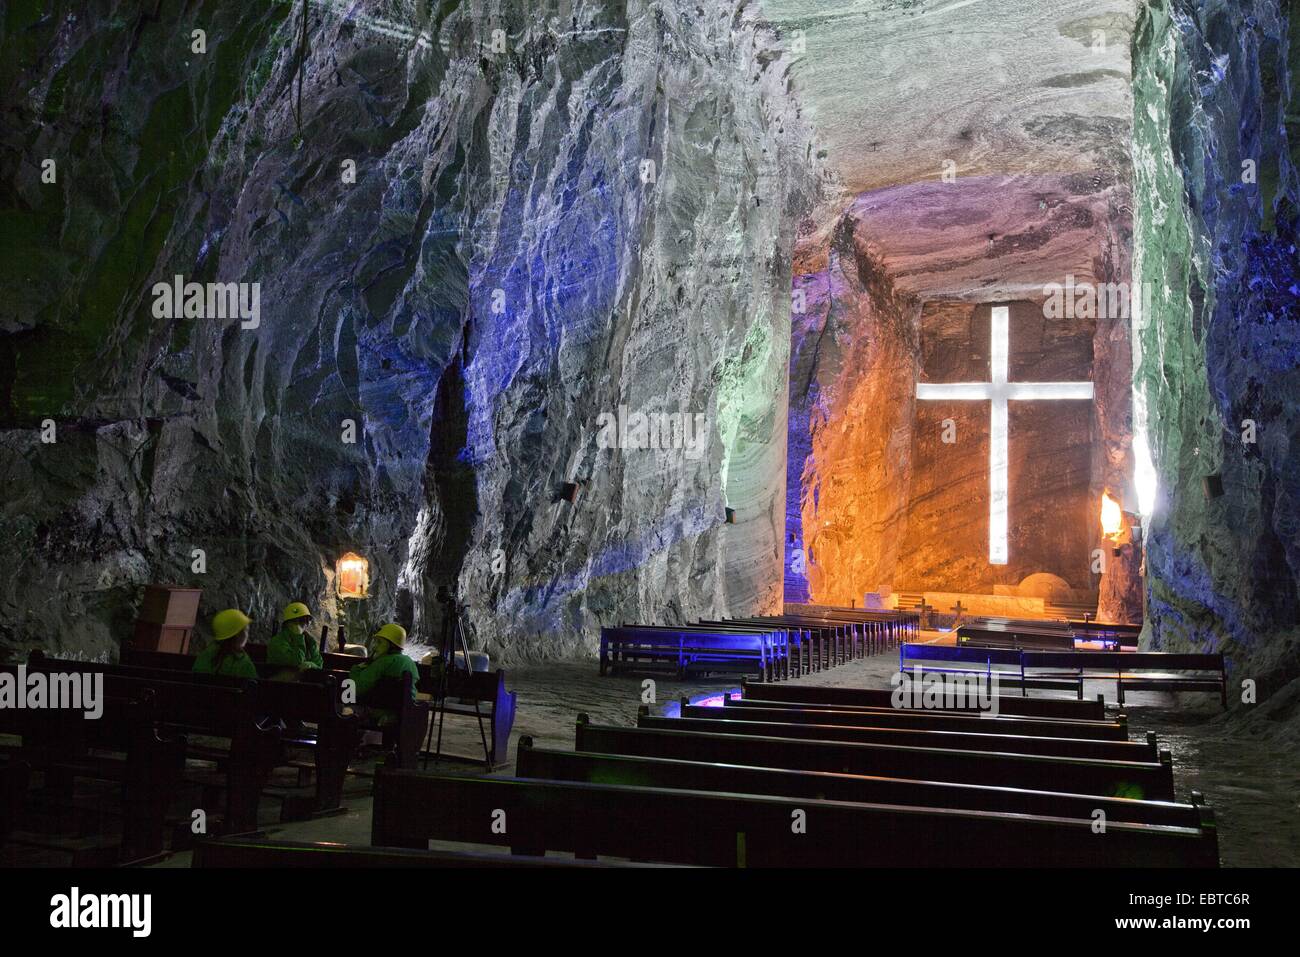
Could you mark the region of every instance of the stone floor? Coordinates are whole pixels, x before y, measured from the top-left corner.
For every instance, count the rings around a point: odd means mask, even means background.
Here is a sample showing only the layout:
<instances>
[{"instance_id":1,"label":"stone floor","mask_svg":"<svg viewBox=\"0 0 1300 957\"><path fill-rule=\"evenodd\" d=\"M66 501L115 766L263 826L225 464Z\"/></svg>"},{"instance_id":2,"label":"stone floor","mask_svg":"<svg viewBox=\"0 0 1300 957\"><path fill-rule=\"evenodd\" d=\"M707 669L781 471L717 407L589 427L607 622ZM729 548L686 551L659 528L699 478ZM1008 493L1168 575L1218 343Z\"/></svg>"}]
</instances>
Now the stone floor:
<instances>
[{"instance_id":1,"label":"stone floor","mask_svg":"<svg viewBox=\"0 0 1300 957\"><path fill-rule=\"evenodd\" d=\"M1177 796L1184 801L1193 789L1201 791L1214 807L1220 830L1221 855L1224 866L1300 866L1300 747L1275 735L1247 733L1238 723L1225 719L1213 695L1183 695L1177 700L1156 692L1129 695L1126 707L1135 738L1150 730L1157 732L1162 747L1173 751ZM576 714L586 711L596 723L633 724L643 692L641 677L599 677L595 661L578 661L521 669L510 673L509 686L518 694L518 712L510 749L512 757L520 735L531 735L537 745L572 748ZM357 777L350 782L346 813L332 817L267 827L268 836L290 840L368 843L370 823L369 777ZM898 666L896 657L888 653L794 680L799 683L827 686L885 687ZM693 700L739 688L739 681L683 682L655 679L656 708L669 711L682 694ZM460 717L448 725L448 750L472 755L479 746L474 722ZM1085 690L1090 697L1102 692L1113 704L1114 684L1090 682ZM176 854L161 866L189 866L188 853ZM470 765L447 765L468 770Z\"/></svg>"}]
</instances>

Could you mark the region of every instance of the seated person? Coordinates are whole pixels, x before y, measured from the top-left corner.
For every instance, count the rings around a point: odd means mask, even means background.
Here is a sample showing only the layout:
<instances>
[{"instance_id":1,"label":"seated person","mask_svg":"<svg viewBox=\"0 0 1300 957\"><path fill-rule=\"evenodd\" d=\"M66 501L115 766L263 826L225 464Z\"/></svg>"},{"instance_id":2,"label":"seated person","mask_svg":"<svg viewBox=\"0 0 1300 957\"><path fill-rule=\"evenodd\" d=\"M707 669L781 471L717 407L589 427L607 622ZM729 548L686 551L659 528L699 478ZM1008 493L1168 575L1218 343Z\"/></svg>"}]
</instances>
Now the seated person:
<instances>
[{"instance_id":1,"label":"seated person","mask_svg":"<svg viewBox=\"0 0 1300 957\"><path fill-rule=\"evenodd\" d=\"M247 642L247 627L252 619L238 609L228 609L219 612L212 618L212 642L196 657L192 669L194 673L256 679L258 675L254 662L244 649Z\"/></svg>"},{"instance_id":2,"label":"seated person","mask_svg":"<svg viewBox=\"0 0 1300 957\"><path fill-rule=\"evenodd\" d=\"M301 671L322 669L323 660L316 642L304 632L304 627L310 623L312 616L306 605L300 602L291 602L283 611L281 629L271 638L267 648L267 665L276 667L271 676L277 680L295 680Z\"/></svg>"},{"instance_id":3,"label":"seated person","mask_svg":"<svg viewBox=\"0 0 1300 957\"><path fill-rule=\"evenodd\" d=\"M411 691L411 700L415 701L416 693L415 686L419 678L418 668L414 661L402 652L407 636L406 630L398 624L388 623L378 629L371 639L371 655L364 663L353 666L348 675L355 682L356 702L361 705L366 705L366 699L380 681L386 678L400 679L402 673L410 673L412 678ZM374 714L380 724L390 723L396 716L391 710L375 708Z\"/></svg>"}]
</instances>

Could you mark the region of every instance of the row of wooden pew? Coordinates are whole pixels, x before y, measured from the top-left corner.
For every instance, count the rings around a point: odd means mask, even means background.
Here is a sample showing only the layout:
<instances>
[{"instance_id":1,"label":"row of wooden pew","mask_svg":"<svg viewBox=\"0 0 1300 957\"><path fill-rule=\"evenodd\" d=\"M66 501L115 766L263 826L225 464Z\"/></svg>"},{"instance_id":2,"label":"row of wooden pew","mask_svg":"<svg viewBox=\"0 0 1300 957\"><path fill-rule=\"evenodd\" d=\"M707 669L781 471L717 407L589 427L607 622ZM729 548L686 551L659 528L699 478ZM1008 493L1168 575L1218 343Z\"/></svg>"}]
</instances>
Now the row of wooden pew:
<instances>
[{"instance_id":1,"label":"row of wooden pew","mask_svg":"<svg viewBox=\"0 0 1300 957\"><path fill-rule=\"evenodd\" d=\"M295 813L312 813L340 807L346 771L366 724L360 716L343 714L337 675L325 673L303 682L255 681L195 674L180 665L186 657L166 668L57 660L34 653L24 666L28 675L38 672L50 676L93 675L102 682L102 715L92 720L80 710L50 707L0 710L0 732L18 740L6 750L7 764L39 775L39 794L28 794L26 783L12 805L13 822L91 838L94 858L73 856L72 863L126 863L158 857L166 849L169 809L179 803L180 813L171 815L174 835L183 833L194 810L203 810L206 831L235 833L256 829L260 797L274 768L289 765L287 744L310 749L315 786ZM116 789L120 795L112 816L120 815L120 832L110 819L109 803L99 800L89 822L49 823L24 807L74 809L86 799L78 782ZM186 781L187 759L214 763L217 781ZM379 696L397 701L401 689L380 689ZM19 666L8 665L2 670L17 677ZM213 804L214 787L221 795Z\"/></svg>"},{"instance_id":2,"label":"row of wooden pew","mask_svg":"<svg viewBox=\"0 0 1300 957\"><path fill-rule=\"evenodd\" d=\"M84 710L54 707L0 708L0 732L14 741L0 748L0 847L20 828L25 828L25 841L56 856L70 848L73 865L114 865L159 857L168 845L169 823L173 849L183 845L193 811L203 810L206 833L255 832L261 802L275 768L290 768L290 778L307 785L280 790L282 820L341 810L345 778L364 731L379 731L394 767L415 767L429 726L430 702L413 700L411 675L382 683L368 698L366 707L349 707L342 701L341 686L356 658L326 654L325 670L304 672L298 681L256 680L193 674L194 659L184 655L122 649L122 664L58 661L36 651L25 664L0 667L8 676L43 675L49 684L90 677L101 681L103 715L88 719ZM479 706L484 720L485 766L494 767L503 756L515 711L515 696L504 688L504 675L451 673L447 713L470 714ZM386 709L395 719L381 728L371 721L372 709ZM433 673L422 665L417 689L432 690ZM116 791L118 801L102 800Z\"/></svg>"},{"instance_id":3,"label":"row of wooden pew","mask_svg":"<svg viewBox=\"0 0 1300 957\"><path fill-rule=\"evenodd\" d=\"M0 709L0 732L13 742L0 748L0 848L21 829L24 843L47 848L53 857L72 847L72 864L120 864L157 858L167 849L170 825L173 849L183 845L193 810L204 811L206 833L239 834L257 829L260 803L274 770L287 767L296 783L282 793L282 820L333 812L342 807L345 779L365 730L380 731L394 767L415 767L429 727L431 703L414 699L411 676L380 683L363 707L348 707L340 692L354 657L327 655L324 670L304 672L297 681L252 680L195 674L190 656L124 649L121 664L56 660L35 652L23 666L0 666L11 679L38 674L64 683L87 676L102 683L102 715L90 719L83 710L51 707ZM490 768L502 762L514 715L515 695L505 690L503 674L453 672L450 678L447 712L483 717L484 764ZM433 692L434 676L422 665L417 690ZM381 728L371 720L377 707L396 716Z\"/></svg>"},{"instance_id":4,"label":"row of wooden pew","mask_svg":"<svg viewBox=\"0 0 1300 957\"><path fill-rule=\"evenodd\" d=\"M766 682L798 677L896 647L917 637L920 619L915 613L805 605L785 605L782 614L731 619L704 620L688 625L663 626L630 624L602 628L600 639L600 674L666 671L678 678L723 674L745 674Z\"/></svg>"},{"instance_id":5,"label":"row of wooden pew","mask_svg":"<svg viewBox=\"0 0 1300 957\"><path fill-rule=\"evenodd\" d=\"M574 752L535 747L527 737L520 742L514 778L384 771L377 777L372 843L383 846L426 847L429 840L498 844L532 856L550 850L692 864L761 866L926 865L1215 866L1218 842L1211 811L1196 794L1188 804L1175 801L1171 761L1152 736L1132 742L1124 716L1106 717L1100 702L1007 698L1008 709L993 719L968 710L898 710L884 693L762 684L719 707L683 705L681 718L656 717L643 708L635 727L605 726L579 716ZM494 813L507 824L499 835L490 833ZM420 809L457 807L455 816Z\"/></svg>"},{"instance_id":6,"label":"row of wooden pew","mask_svg":"<svg viewBox=\"0 0 1300 957\"><path fill-rule=\"evenodd\" d=\"M1115 651L1125 648L1136 648L1142 625L1093 621L1018 619L1003 617L982 616L963 619L957 630L957 644L990 647L1068 651L1074 650L1078 641L1099 643Z\"/></svg>"},{"instance_id":7,"label":"row of wooden pew","mask_svg":"<svg viewBox=\"0 0 1300 957\"><path fill-rule=\"evenodd\" d=\"M1085 680L1115 682L1117 704L1125 706L1125 691L1206 692L1218 695L1222 706L1227 707L1227 667L1223 653L1186 653L1082 650L1074 651L1045 651L1014 647L993 647L970 644L947 645L904 643L899 649L901 671L917 669L942 674L975 674L1000 687L1019 688L1024 695L1031 689L1072 691L1081 699Z\"/></svg>"},{"instance_id":8,"label":"row of wooden pew","mask_svg":"<svg viewBox=\"0 0 1300 957\"><path fill-rule=\"evenodd\" d=\"M1218 845L1213 813L1198 793L1177 801L1170 757L1151 736L1131 741L1125 715L1108 715L1101 700L1001 697L995 718L975 707L897 709L890 691L763 683L744 685L741 696L714 707L682 704L683 718L657 717L643 708L634 727L599 724L579 715L573 751L537 746L528 736L520 739L513 776L503 777L382 768L376 773L371 848L333 848L332 866L348 866L400 848L412 865L425 853L431 865L446 866L454 850L429 851L430 841L507 849L526 863L621 860L707 866L1218 866ZM303 861L303 848L266 844L216 850L209 862L246 865Z\"/></svg>"},{"instance_id":9,"label":"row of wooden pew","mask_svg":"<svg viewBox=\"0 0 1300 957\"><path fill-rule=\"evenodd\" d=\"M449 714L465 717L482 717L485 725L485 754L482 759L470 758L466 760L483 760L489 769L505 763L507 746L515 715L516 695L506 689L506 671L499 669L494 672L469 672L455 668L449 676L447 710ZM401 766L411 766L427 730L428 706L420 702L410 703L408 688L404 697L399 687L394 686L381 694L388 707L397 713L397 719L391 735ZM140 667L189 671L193 658L169 653L124 649L122 656L123 664ZM345 654L324 652L322 674L333 674L340 683L359 659ZM433 696L437 690L437 677L429 664L417 664L419 678L415 686L419 694ZM267 678L281 669L266 664L265 646L251 645L246 648L262 677ZM306 672L306 680L316 680L317 673Z\"/></svg>"}]
</instances>

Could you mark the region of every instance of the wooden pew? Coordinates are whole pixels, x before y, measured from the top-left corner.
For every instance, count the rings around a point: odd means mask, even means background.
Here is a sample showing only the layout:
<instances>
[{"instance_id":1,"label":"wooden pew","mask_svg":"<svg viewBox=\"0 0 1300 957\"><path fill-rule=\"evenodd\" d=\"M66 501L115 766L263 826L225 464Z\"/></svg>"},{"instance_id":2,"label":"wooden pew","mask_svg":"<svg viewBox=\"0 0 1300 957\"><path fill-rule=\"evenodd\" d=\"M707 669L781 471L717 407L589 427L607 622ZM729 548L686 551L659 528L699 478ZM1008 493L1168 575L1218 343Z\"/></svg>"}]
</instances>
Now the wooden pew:
<instances>
[{"instance_id":1,"label":"wooden pew","mask_svg":"<svg viewBox=\"0 0 1300 957\"><path fill-rule=\"evenodd\" d=\"M363 727L383 732L386 747L392 749L397 766L403 768L416 768L421 748L428 732L431 709L428 701L412 699L413 682L410 673L403 673L399 679L388 679L381 681L372 689L364 706L354 706L353 711L361 718ZM374 720L373 709L383 709L397 715L392 725L380 725Z\"/></svg>"},{"instance_id":2,"label":"wooden pew","mask_svg":"<svg viewBox=\"0 0 1300 957\"><path fill-rule=\"evenodd\" d=\"M805 706L832 705L839 707L889 708L893 706L893 689L838 688L809 685L772 685L752 686L742 683L742 700L760 699L775 702L794 702ZM1090 700L1081 700L1061 698L1032 698L1017 696L998 696L998 708L1000 714L1033 717L1073 718L1084 720L1105 720L1104 701L1101 696Z\"/></svg>"},{"instance_id":3,"label":"wooden pew","mask_svg":"<svg viewBox=\"0 0 1300 957\"><path fill-rule=\"evenodd\" d=\"M818 627L814 629L801 624L774 620L768 621L757 618L740 618L736 619L703 619L699 624L706 626L717 626L738 625L744 627L756 627L781 628L786 631L789 648L789 676L795 677L829 666L826 653L837 639L832 628Z\"/></svg>"},{"instance_id":4,"label":"wooden pew","mask_svg":"<svg viewBox=\"0 0 1300 957\"><path fill-rule=\"evenodd\" d=\"M1223 708L1227 708L1227 690L1225 662L1222 654L1196 654L1153 652L1114 652L1092 651L1066 652L1026 652L1022 655L1022 667L1029 679L1039 675L1102 679L1116 681L1118 703L1124 705L1124 690L1201 691L1219 694ZM1034 676L1029 669L1043 669Z\"/></svg>"},{"instance_id":5,"label":"wooden pew","mask_svg":"<svg viewBox=\"0 0 1300 957\"><path fill-rule=\"evenodd\" d=\"M488 770L504 765L507 759L508 743L516 711L516 693L507 691L505 686L506 672L499 669L494 673L469 671L454 667L448 677L447 714L484 719L487 727L485 763ZM431 665L419 664L420 680L417 687L420 692L435 697L438 691L438 677Z\"/></svg>"},{"instance_id":6,"label":"wooden pew","mask_svg":"<svg viewBox=\"0 0 1300 957\"><path fill-rule=\"evenodd\" d=\"M883 622L863 620L857 617L849 618L840 618L820 616L775 615L773 620L792 622L806 628L820 627L832 629L838 643L831 646L833 662L840 663L869 655L875 652L885 639L887 630Z\"/></svg>"},{"instance_id":7,"label":"wooden pew","mask_svg":"<svg viewBox=\"0 0 1300 957\"><path fill-rule=\"evenodd\" d=\"M1118 650L1129 648L1136 650L1143 625L1100 621L1090 619L1086 621L1071 619L1068 623L1077 636L1082 639L1107 641Z\"/></svg>"},{"instance_id":8,"label":"wooden pew","mask_svg":"<svg viewBox=\"0 0 1300 957\"><path fill-rule=\"evenodd\" d=\"M999 686L1019 687L1026 696L1029 689L1074 691L1078 699L1083 700L1083 681L1081 677L1060 674L1026 676L1022 666L1022 652L1014 648L963 647L906 643L900 646L900 671L910 677L913 672L908 668L909 663L926 671L942 674L982 674L991 682L995 680ZM942 667L934 667L924 663L940 663Z\"/></svg>"},{"instance_id":9,"label":"wooden pew","mask_svg":"<svg viewBox=\"0 0 1300 957\"><path fill-rule=\"evenodd\" d=\"M622 626L667 633L680 632L685 636L685 655L681 671L683 677L693 673L752 673L745 660L754 639L761 665L758 676L761 680L774 681L790 677L790 635L787 629L768 624L754 626L734 623L708 625L693 623L680 626Z\"/></svg>"},{"instance_id":10,"label":"wooden pew","mask_svg":"<svg viewBox=\"0 0 1300 957\"><path fill-rule=\"evenodd\" d=\"M0 847L3 847L22 816L30 778L31 766L25 761L13 757L0 765Z\"/></svg>"},{"instance_id":11,"label":"wooden pew","mask_svg":"<svg viewBox=\"0 0 1300 957\"><path fill-rule=\"evenodd\" d=\"M849 724L829 723L816 724L786 721L779 711L764 720L740 720L710 715L673 718L648 714L648 706L642 706L636 726L643 728L677 729L721 734L752 735L946 749L1136 762L1156 762L1159 756L1154 733L1149 733L1146 742L1045 737L1026 735L920 730L892 727L875 727L858 723ZM704 708L698 710L724 714L724 708ZM850 714L846 721L861 722L859 714Z\"/></svg>"},{"instance_id":12,"label":"wooden pew","mask_svg":"<svg viewBox=\"0 0 1300 957\"><path fill-rule=\"evenodd\" d=\"M119 664L123 666L174 672L193 675L194 656L176 653L136 649L125 645L121 650Z\"/></svg>"},{"instance_id":13,"label":"wooden pew","mask_svg":"<svg viewBox=\"0 0 1300 957\"><path fill-rule=\"evenodd\" d=\"M1128 715L1118 714L1111 720L1094 721L1085 719L1028 717L1021 715L999 713L997 718L980 717L989 713L972 708L897 709L889 707L873 707L828 703L774 701L752 698L724 698L722 710L740 707L772 711L827 710L860 714L864 723L870 724L874 715L921 715L933 717L949 716L980 720L993 725L985 733L1000 733L1000 729L1012 727L1012 722L1023 720L1044 723L1045 727L1059 727L1063 733L1054 736L1096 737L1095 729L1110 729L1117 726L1123 730L1123 738L1127 739ZM1117 733L1112 730L1102 730L1102 737ZM985 730L973 723L971 727L978 731Z\"/></svg>"},{"instance_id":14,"label":"wooden pew","mask_svg":"<svg viewBox=\"0 0 1300 957\"><path fill-rule=\"evenodd\" d=\"M169 681L171 676L136 676L111 670L116 666L48 659L34 652L27 668L48 671L102 670L106 683L132 683L147 690L146 701L150 710L150 719L161 733L225 738L230 740L229 748L209 755L226 768L227 790L225 825L230 831L248 829L256 825L260 792L278 760L280 745L280 729L262 724L257 681L231 685L182 679Z\"/></svg>"},{"instance_id":15,"label":"wooden pew","mask_svg":"<svg viewBox=\"0 0 1300 957\"><path fill-rule=\"evenodd\" d=\"M331 652L327 651L322 653L324 670L348 672L352 667L363 663L367 660L364 656L347 654L340 652Z\"/></svg>"},{"instance_id":16,"label":"wooden pew","mask_svg":"<svg viewBox=\"0 0 1300 957\"><path fill-rule=\"evenodd\" d=\"M791 603L783 605L783 614L819 617L830 620L849 621L871 621L883 623L886 631L886 647L892 647L918 638L920 629L920 616L913 612L900 610L849 608Z\"/></svg>"},{"instance_id":17,"label":"wooden pew","mask_svg":"<svg viewBox=\"0 0 1300 957\"><path fill-rule=\"evenodd\" d=\"M421 772L382 768L376 774L372 845L426 848L430 839L502 846L537 857L549 850L572 851L581 856L607 855L641 860L726 866L830 867L834 866L1218 866L1213 846L1201 829L1111 821L1103 833L1094 833L1090 820L704 791ZM791 826L796 812L802 812L806 834Z\"/></svg>"},{"instance_id":18,"label":"wooden pew","mask_svg":"<svg viewBox=\"0 0 1300 957\"><path fill-rule=\"evenodd\" d=\"M796 621L834 626L847 631L851 652L849 657L858 657L876 653L891 645L905 622L892 612L841 612L828 610L820 613L797 613L790 610L792 606L788 606L781 617Z\"/></svg>"},{"instance_id":19,"label":"wooden pew","mask_svg":"<svg viewBox=\"0 0 1300 957\"><path fill-rule=\"evenodd\" d=\"M393 750L401 767L415 767L428 727L430 708L429 701L412 700L410 675L405 675L399 680L386 680L379 683L364 706L343 705L343 715L356 723L356 733L364 730L383 731L387 745ZM265 684L286 685L309 683L318 680L317 675L331 675L341 689L352 667L365 661L362 657L326 651L323 655L323 670L303 672L299 682L264 682ZM381 728L373 719L372 709L385 709L397 713L394 724ZM174 654L172 658L185 658Z\"/></svg>"},{"instance_id":20,"label":"wooden pew","mask_svg":"<svg viewBox=\"0 0 1300 957\"><path fill-rule=\"evenodd\" d=\"M1053 627L1051 622L1034 622L1030 624L1007 621L983 620L961 624L957 630L957 644L961 647L971 646L993 648L1072 650L1075 645L1075 634L1065 626Z\"/></svg>"},{"instance_id":21,"label":"wooden pew","mask_svg":"<svg viewBox=\"0 0 1300 957\"><path fill-rule=\"evenodd\" d=\"M583 860L570 857L533 857L492 852L425 850L330 843L297 842L246 838L219 838L196 843L191 863L192 868L283 868L306 869L396 868L474 868L563 869L651 868L663 866L628 862Z\"/></svg>"},{"instance_id":22,"label":"wooden pew","mask_svg":"<svg viewBox=\"0 0 1300 957\"><path fill-rule=\"evenodd\" d=\"M282 720L298 727L281 735L280 743L305 748L313 754L316 773L314 811L326 811L340 808L347 770L360 742L361 724L353 715L343 713L338 675L316 671L303 673L299 681L251 680L193 673L191 656L170 653L123 651L126 663L119 665L94 665L96 669L131 676L228 687L249 687L256 698L257 714ZM315 732L300 726L304 722L315 725ZM71 667L77 663L64 662L63 667Z\"/></svg>"},{"instance_id":23,"label":"wooden pew","mask_svg":"<svg viewBox=\"0 0 1300 957\"><path fill-rule=\"evenodd\" d=\"M223 825L226 834L255 829L261 792L279 759L281 731L277 726L261 726L256 687L227 688L184 682L151 681L153 716L168 733L229 738L229 748L216 760L225 767L226 797Z\"/></svg>"},{"instance_id":24,"label":"wooden pew","mask_svg":"<svg viewBox=\"0 0 1300 957\"><path fill-rule=\"evenodd\" d=\"M848 773L1019 788L1167 800L1174 800L1172 764L1168 751L1162 751L1157 762L1132 762L1000 752L984 752L772 736L693 731L682 728L629 728L593 724L585 713L578 716L574 748L579 751Z\"/></svg>"},{"instance_id":25,"label":"wooden pew","mask_svg":"<svg viewBox=\"0 0 1300 957\"><path fill-rule=\"evenodd\" d=\"M778 795L790 797L813 797L854 802L1006 812L1091 819L1097 810L1104 812L1106 820L1214 829L1214 815L1198 793L1193 793L1191 804L937 781L916 780L834 772L749 766L619 754L606 754L538 748L529 736L522 736L517 749L515 776L526 778Z\"/></svg>"},{"instance_id":26,"label":"wooden pew","mask_svg":"<svg viewBox=\"0 0 1300 957\"><path fill-rule=\"evenodd\" d=\"M102 682L99 719L87 718L85 711L49 708L0 711L0 731L22 737L17 760L42 773L46 787L43 803L66 811L72 808L77 777L112 782L121 786L122 843L116 852L120 861L128 863L156 859L164 850L165 812L179 785L187 739L159 734L160 699L166 699L166 683L106 674ZM70 662L71 668L48 668L39 658L27 672L75 674L90 672L93 666L80 662ZM17 666L3 666L1 670L17 675ZM101 821L98 832L108 834L108 827Z\"/></svg>"},{"instance_id":27,"label":"wooden pew","mask_svg":"<svg viewBox=\"0 0 1300 957\"><path fill-rule=\"evenodd\" d=\"M994 735L1007 734L1123 741L1128 740L1127 716L1119 715L1116 720L1099 722L1008 716L989 717L986 713L937 710L868 709L842 709L816 705L794 706L787 703L748 702L738 699L727 699L722 707L692 705L683 698L680 712L682 717L713 717L749 721L770 721L908 728L919 730L962 731Z\"/></svg>"},{"instance_id":28,"label":"wooden pew","mask_svg":"<svg viewBox=\"0 0 1300 957\"><path fill-rule=\"evenodd\" d=\"M779 677L789 660L787 635L770 627L717 626L710 628L699 626L639 626L602 627L600 643L600 674L652 668L667 668L675 677L682 678L690 671L713 672L737 671L757 675L762 681L771 681Z\"/></svg>"},{"instance_id":29,"label":"wooden pew","mask_svg":"<svg viewBox=\"0 0 1300 957\"><path fill-rule=\"evenodd\" d=\"M771 621L810 632L814 629L820 629L828 639L823 652L823 667L834 666L867 655L869 642L868 637L874 626L855 620L840 620L781 615L777 616L764 616L747 619L756 622Z\"/></svg>"}]
</instances>

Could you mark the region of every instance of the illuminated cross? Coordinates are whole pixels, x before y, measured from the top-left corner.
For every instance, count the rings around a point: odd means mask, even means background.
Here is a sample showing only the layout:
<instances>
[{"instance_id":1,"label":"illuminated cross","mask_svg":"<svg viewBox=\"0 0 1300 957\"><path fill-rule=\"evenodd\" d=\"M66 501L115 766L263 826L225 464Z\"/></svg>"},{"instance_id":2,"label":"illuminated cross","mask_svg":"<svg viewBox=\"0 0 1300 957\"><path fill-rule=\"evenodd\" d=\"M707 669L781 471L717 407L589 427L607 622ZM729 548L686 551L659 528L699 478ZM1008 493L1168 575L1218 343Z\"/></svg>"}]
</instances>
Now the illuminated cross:
<instances>
[{"instance_id":1,"label":"illuminated cross","mask_svg":"<svg viewBox=\"0 0 1300 957\"><path fill-rule=\"evenodd\" d=\"M917 383L918 400L972 400L991 401L989 563L1008 564L1007 524L1008 520L1008 400L1025 401L1037 400L1092 399L1095 391L1091 382L1008 382L1009 310L1005 305L992 308L991 327L991 383Z\"/></svg>"}]
</instances>

